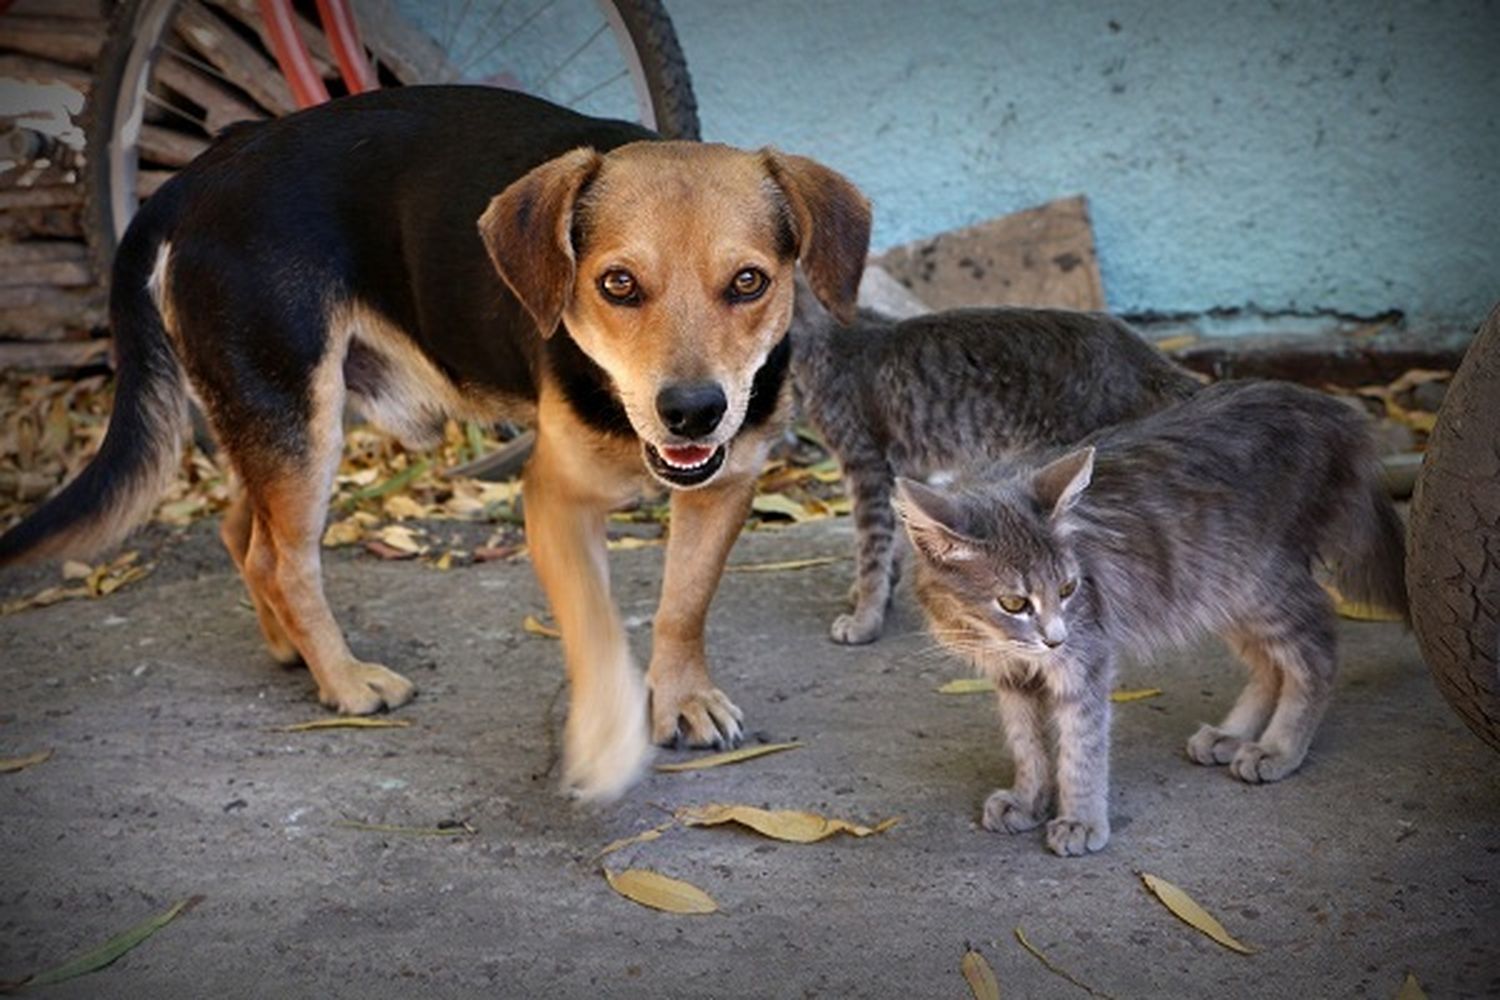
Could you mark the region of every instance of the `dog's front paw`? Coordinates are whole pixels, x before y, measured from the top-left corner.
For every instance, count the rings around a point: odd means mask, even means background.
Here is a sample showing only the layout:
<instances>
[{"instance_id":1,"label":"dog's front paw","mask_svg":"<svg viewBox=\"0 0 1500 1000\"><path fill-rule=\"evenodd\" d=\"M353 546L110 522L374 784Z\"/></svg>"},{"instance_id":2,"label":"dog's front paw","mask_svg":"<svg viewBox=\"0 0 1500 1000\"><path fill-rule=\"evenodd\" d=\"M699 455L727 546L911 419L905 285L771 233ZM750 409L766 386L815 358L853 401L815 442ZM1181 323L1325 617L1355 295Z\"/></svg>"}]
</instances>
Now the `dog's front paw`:
<instances>
[{"instance_id":1,"label":"dog's front paw","mask_svg":"<svg viewBox=\"0 0 1500 1000\"><path fill-rule=\"evenodd\" d=\"M370 715L384 708L394 709L410 701L416 695L416 687L403 676L381 665L351 660L320 680L319 698L323 705L344 715Z\"/></svg>"},{"instance_id":2,"label":"dog's front paw","mask_svg":"<svg viewBox=\"0 0 1500 1000\"><path fill-rule=\"evenodd\" d=\"M659 745L668 746L680 743L696 748L711 747L718 748L735 747L741 743L743 714L722 691L710 685L684 689L665 689L659 686L652 690L652 740Z\"/></svg>"},{"instance_id":3,"label":"dog's front paw","mask_svg":"<svg viewBox=\"0 0 1500 1000\"><path fill-rule=\"evenodd\" d=\"M1044 817L1038 814L1037 805L1030 800L1018 795L1012 789L998 789L987 798L984 807L982 821L984 828L993 832L1019 833L1034 829L1042 823Z\"/></svg>"},{"instance_id":4,"label":"dog's front paw","mask_svg":"<svg viewBox=\"0 0 1500 1000\"><path fill-rule=\"evenodd\" d=\"M883 617L877 614L856 612L841 614L834 620L830 629L830 635L834 642L847 645L869 644L879 638L883 628Z\"/></svg>"},{"instance_id":5,"label":"dog's front paw","mask_svg":"<svg viewBox=\"0 0 1500 1000\"><path fill-rule=\"evenodd\" d=\"M1048 848L1059 856L1079 856L1102 849L1109 840L1110 830L1107 818L1090 821L1068 816L1060 816L1048 822L1046 840Z\"/></svg>"},{"instance_id":6,"label":"dog's front paw","mask_svg":"<svg viewBox=\"0 0 1500 1000\"><path fill-rule=\"evenodd\" d=\"M653 753L646 731L645 688L632 670L605 690L574 693L565 730L563 782L564 789L584 800L605 801L617 798L637 780Z\"/></svg>"},{"instance_id":7,"label":"dog's front paw","mask_svg":"<svg viewBox=\"0 0 1500 1000\"><path fill-rule=\"evenodd\" d=\"M1243 742L1240 738L1211 725L1203 724L1187 742L1187 753L1190 759L1199 764L1207 766L1227 764L1233 759Z\"/></svg>"}]
</instances>

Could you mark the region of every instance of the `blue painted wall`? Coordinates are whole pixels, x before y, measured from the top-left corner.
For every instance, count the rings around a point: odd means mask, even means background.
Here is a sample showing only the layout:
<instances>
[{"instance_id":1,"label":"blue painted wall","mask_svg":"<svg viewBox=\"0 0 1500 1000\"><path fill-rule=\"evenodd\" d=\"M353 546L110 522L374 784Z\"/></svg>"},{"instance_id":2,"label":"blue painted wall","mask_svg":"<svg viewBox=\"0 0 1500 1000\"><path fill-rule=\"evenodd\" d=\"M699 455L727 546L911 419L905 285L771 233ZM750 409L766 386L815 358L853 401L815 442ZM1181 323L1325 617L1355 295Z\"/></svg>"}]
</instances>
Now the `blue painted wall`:
<instances>
[{"instance_id":1,"label":"blue painted wall","mask_svg":"<svg viewBox=\"0 0 1500 1000\"><path fill-rule=\"evenodd\" d=\"M1500 298L1500 3L1477 0L1328 0L1126 0L1080 3L1015 0L992 2L667 0L694 77L706 137L741 145L773 144L827 161L858 182L876 203L876 249L1078 192L1090 195L1104 285L1112 308L1129 313L1375 314L1395 308L1420 321L1473 324Z\"/></svg>"}]
</instances>

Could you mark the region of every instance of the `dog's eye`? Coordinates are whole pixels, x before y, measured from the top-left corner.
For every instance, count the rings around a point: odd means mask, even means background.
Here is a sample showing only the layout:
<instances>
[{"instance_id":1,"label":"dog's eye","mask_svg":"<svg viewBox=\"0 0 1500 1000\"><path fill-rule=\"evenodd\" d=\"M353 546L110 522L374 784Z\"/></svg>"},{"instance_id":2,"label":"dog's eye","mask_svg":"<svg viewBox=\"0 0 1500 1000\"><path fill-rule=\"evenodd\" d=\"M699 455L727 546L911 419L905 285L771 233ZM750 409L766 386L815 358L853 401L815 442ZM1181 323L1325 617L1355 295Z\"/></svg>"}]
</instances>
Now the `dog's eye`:
<instances>
[{"instance_id":1,"label":"dog's eye","mask_svg":"<svg viewBox=\"0 0 1500 1000\"><path fill-rule=\"evenodd\" d=\"M766 274L757 268L745 268L736 274L729 288L729 299L734 302L744 302L751 301L759 297L769 285L770 280Z\"/></svg>"},{"instance_id":2,"label":"dog's eye","mask_svg":"<svg viewBox=\"0 0 1500 1000\"><path fill-rule=\"evenodd\" d=\"M1032 605L1028 598L1016 595L1003 595L996 598L998 605L1007 613L1016 615L1028 612Z\"/></svg>"},{"instance_id":3,"label":"dog's eye","mask_svg":"<svg viewBox=\"0 0 1500 1000\"><path fill-rule=\"evenodd\" d=\"M620 304L634 304L639 302L639 289L635 278L629 271L617 268L605 272L599 280L598 285L601 292L607 299Z\"/></svg>"},{"instance_id":4,"label":"dog's eye","mask_svg":"<svg viewBox=\"0 0 1500 1000\"><path fill-rule=\"evenodd\" d=\"M1076 591L1077 585L1077 580L1069 580L1063 584L1059 590L1059 596L1064 599L1068 598Z\"/></svg>"}]
</instances>

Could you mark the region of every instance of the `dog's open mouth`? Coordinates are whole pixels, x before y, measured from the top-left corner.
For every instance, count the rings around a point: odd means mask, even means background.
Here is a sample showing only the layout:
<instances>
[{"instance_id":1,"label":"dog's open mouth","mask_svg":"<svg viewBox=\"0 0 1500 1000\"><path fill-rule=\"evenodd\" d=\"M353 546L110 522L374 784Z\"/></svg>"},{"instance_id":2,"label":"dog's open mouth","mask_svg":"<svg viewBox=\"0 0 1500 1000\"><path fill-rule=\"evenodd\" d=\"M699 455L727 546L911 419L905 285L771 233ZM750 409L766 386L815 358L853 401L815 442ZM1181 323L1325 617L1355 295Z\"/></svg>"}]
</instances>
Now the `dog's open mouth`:
<instances>
[{"instance_id":1,"label":"dog's open mouth","mask_svg":"<svg viewBox=\"0 0 1500 1000\"><path fill-rule=\"evenodd\" d=\"M648 443L643 443L648 466L654 475L670 485L684 487L700 485L713 477L722 466L726 456L726 446L712 447L701 445L664 446L660 448Z\"/></svg>"}]
</instances>

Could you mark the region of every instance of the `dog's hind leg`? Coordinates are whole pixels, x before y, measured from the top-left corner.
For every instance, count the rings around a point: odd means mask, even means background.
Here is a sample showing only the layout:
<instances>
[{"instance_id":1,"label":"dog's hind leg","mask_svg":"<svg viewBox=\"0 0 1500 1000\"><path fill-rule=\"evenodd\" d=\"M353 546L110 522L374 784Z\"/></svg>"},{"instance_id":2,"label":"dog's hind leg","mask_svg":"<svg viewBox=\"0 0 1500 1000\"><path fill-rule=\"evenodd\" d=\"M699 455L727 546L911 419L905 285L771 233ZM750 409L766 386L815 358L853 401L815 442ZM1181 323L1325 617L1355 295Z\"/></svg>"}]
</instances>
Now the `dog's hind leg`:
<instances>
[{"instance_id":1,"label":"dog's hind leg","mask_svg":"<svg viewBox=\"0 0 1500 1000\"><path fill-rule=\"evenodd\" d=\"M345 392L340 367L332 356L320 363L311 383L308 419L297 447L243 449L235 456L251 511L251 530L244 558L244 576L255 598L269 608L282 631L313 673L322 704L343 714L360 715L398 706L412 699L416 689L407 679L383 666L359 661L353 656L327 602L322 586L320 545L329 494L342 449L342 421Z\"/></svg>"},{"instance_id":2,"label":"dog's hind leg","mask_svg":"<svg viewBox=\"0 0 1500 1000\"><path fill-rule=\"evenodd\" d=\"M682 737L689 746L734 746L740 743L742 712L711 682L704 647L705 619L728 556L750 510L755 481L753 474L729 479L702 489L674 493L661 599L653 625L653 651L648 677L651 693L653 740L668 745Z\"/></svg>"},{"instance_id":3,"label":"dog's hind leg","mask_svg":"<svg viewBox=\"0 0 1500 1000\"><path fill-rule=\"evenodd\" d=\"M245 582L269 651L278 662L289 666L300 662L300 654L287 636L270 605L256 585L251 583L252 578L258 581L264 578L264 572L252 576L246 569L246 560L250 549L254 519L248 496L241 489L235 495L221 522L220 531L221 539ZM257 551L269 553L269 548Z\"/></svg>"}]
</instances>

